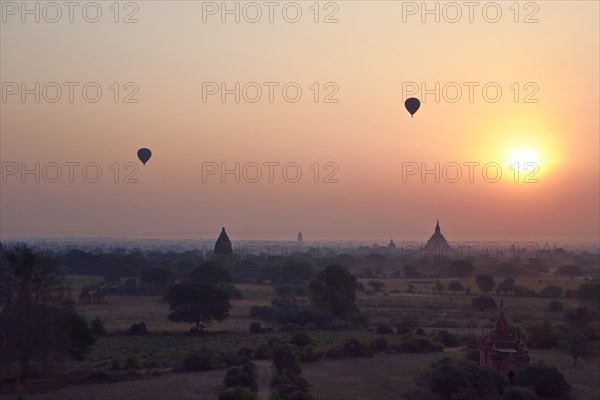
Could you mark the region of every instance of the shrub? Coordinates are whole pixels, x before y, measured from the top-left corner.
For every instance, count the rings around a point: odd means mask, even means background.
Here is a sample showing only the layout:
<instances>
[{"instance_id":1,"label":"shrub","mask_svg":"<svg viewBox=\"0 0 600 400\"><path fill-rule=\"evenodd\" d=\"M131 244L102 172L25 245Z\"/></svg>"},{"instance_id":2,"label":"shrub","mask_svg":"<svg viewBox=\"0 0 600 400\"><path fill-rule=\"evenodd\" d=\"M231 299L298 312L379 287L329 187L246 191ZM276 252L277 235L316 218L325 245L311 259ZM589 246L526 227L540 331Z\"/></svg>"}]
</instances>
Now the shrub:
<instances>
[{"instance_id":1,"label":"shrub","mask_svg":"<svg viewBox=\"0 0 600 400\"><path fill-rule=\"evenodd\" d=\"M245 362L243 365L230 368L226 373L223 380L223 384L227 387L233 388L239 386L250 388L252 391L256 391L257 387L256 374L256 367L253 363L249 362Z\"/></svg>"},{"instance_id":2,"label":"shrub","mask_svg":"<svg viewBox=\"0 0 600 400\"><path fill-rule=\"evenodd\" d=\"M221 392L218 398L220 400L256 400L256 394L249 389L241 386L235 386L237 387L228 388Z\"/></svg>"},{"instance_id":3,"label":"shrub","mask_svg":"<svg viewBox=\"0 0 600 400\"><path fill-rule=\"evenodd\" d=\"M309 345L304 347L299 356L300 356L300 361L305 362L309 362L318 361L321 357L322 354L318 351L318 348L314 345Z\"/></svg>"},{"instance_id":4,"label":"shrub","mask_svg":"<svg viewBox=\"0 0 600 400\"><path fill-rule=\"evenodd\" d=\"M539 398L534 392L529 389L521 387L508 387L505 391L503 396L499 399L504 400L539 400Z\"/></svg>"},{"instance_id":5,"label":"shrub","mask_svg":"<svg viewBox=\"0 0 600 400\"><path fill-rule=\"evenodd\" d=\"M276 344L273 349L273 362L277 370L277 372L281 374L284 369L291 371L295 373L300 373L301 369L298 358L298 354L297 347L293 345L289 344L282 343L280 344Z\"/></svg>"},{"instance_id":6,"label":"shrub","mask_svg":"<svg viewBox=\"0 0 600 400\"><path fill-rule=\"evenodd\" d=\"M140 367L140 359L138 355L134 354L126 359L124 367L124 369L139 369Z\"/></svg>"},{"instance_id":7,"label":"shrub","mask_svg":"<svg viewBox=\"0 0 600 400\"><path fill-rule=\"evenodd\" d=\"M443 345L447 347L458 346L460 343L459 337L456 335L452 333L445 330L442 330L438 332L437 338Z\"/></svg>"},{"instance_id":8,"label":"shrub","mask_svg":"<svg viewBox=\"0 0 600 400\"><path fill-rule=\"evenodd\" d=\"M145 323L144 322L140 322L140 323L133 323L129 329L129 334L132 335L144 335L148 333L148 331Z\"/></svg>"},{"instance_id":9,"label":"shrub","mask_svg":"<svg viewBox=\"0 0 600 400\"><path fill-rule=\"evenodd\" d=\"M474 348L470 347L465 350L465 359L478 363L480 360L480 351L478 348Z\"/></svg>"},{"instance_id":10,"label":"shrub","mask_svg":"<svg viewBox=\"0 0 600 400\"><path fill-rule=\"evenodd\" d=\"M297 332L289 341L290 343L294 345L299 347L303 347L308 345L312 343L310 337L306 334L302 332Z\"/></svg>"},{"instance_id":11,"label":"shrub","mask_svg":"<svg viewBox=\"0 0 600 400\"><path fill-rule=\"evenodd\" d=\"M379 324L377 327L377 333L380 334L393 334L394 332L393 328L386 324Z\"/></svg>"},{"instance_id":12,"label":"shrub","mask_svg":"<svg viewBox=\"0 0 600 400\"><path fill-rule=\"evenodd\" d=\"M565 379L563 375L554 367L541 362L538 362L530 365L518 373L515 378L515 383L520 386L526 387L530 387L538 396L552 398L558 398L562 397L572 389L569 384Z\"/></svg>"},{"instance_id":13,"label":"shrub","mask_svg":"<svg viewBox=\"0 0 600 400\"><path fill-rule=\"evenodd\" d=\"M184 371L205 371L212 370L218 367L219 363L219 356L215 353L209 350L204 349L200 352L192 355L188 357L184 360L183 367Z\"/></svg>"},{"instance_id":14,"label":"shrub","mask_svg":"<svg viewBox=\"0 0 600 400\"><path fill-rule=\"evenodd\" d=\"M249 358L251 358L254 352L254 350L250 348L241 348L237 350L237 355Z\"/></svg>"},{"instance_id":15,"label":"shrub","mask_svg":"<svg viewBox=\"0 0 600 400\"><path fill-rule=\"evenodd\" d=\"M339 359L343 358L343 354L342 350L338 347L333 347L329 349L328 349L326 353L326 357L328 358L335 359Z\"/></svg>"},{"instance_id":16,"label":"shrub","mask_svg":"<svg viewBox=\"0 0 600 400\"><path fill-rule=\"evenodd\" d=\"M270 346L266 344L260 344L256 349L252 357L259 360L263 360L270 359L272 355L272 350Z\"/></svg>"},{"instance_id":17,"label":"shrub","mask_svg":"<svg viewBox=\"0 0 600 400\"><path fill-rule=\"evenodd\" d=\"M91 322L90 326L92 334L96 336L102 336L106 334L106 330L104 324L104 322L98 318L96 318Z\"/></svg>"},{"instance_id":18,"label":"shrub","mask_svg":"<svg viewBox=\"0 0 600 400\"><path fill-rule=\"evenodd\" d=\"M443 346L440 342L432 341L425 337L419 337L413 336L408 339L397 348L402 352L409 353L418 353L439 352L443 351Z\"/></svg>"},{"instance_id":19,"label":"shrub","mask_svg":"<svg viewBox=\"0 0 600 400\"><path fill-rule=\"evenodd\" d=\"M477 297L476 297L471 300L472 306L474 308L478 310L483 312L484 311L496 309L497 307L495 300L491 297L487 296L479 296Z\"/></svg>"},{"instance_id":20,"label":"shrub","mask_svg":"<svg viewBox=\"0 0 600 400\"><path fill-rule=\"evenodd\" d=\"M404 320L398 324L397 328L397 332L401 334L409 333L414 331L417 329L418 325L418 320L413 318L409 318Z\"/></svg>"},{"instance_id":21,"label":"shrub","mask_svg":"<svg viewBox=\"0 0 600 400\"><path fill-rule=\"evenodd\" d=\"M262 333L262 326L260 322L251 322L249 326L249 332L252 334L258 334Z\"/></svg>"},{"instance_id":22,"label":"shrub","mask_svg":"<svg viewBox=\"0 0 600 400\"><path fill-rule=\"evenodd\" d=\"M372 352L381 352L385 351L389 348L389 344L386 338L384 337L378 337L369 342L369 347Z\"/></svg>"},{"instance_id":23,"label":"shrub","mask_svg":"<svg viewBox=\"0 0 600 400\"><path fill-rule=\"evenodd\" d=\"M538 322L533 322L527 325L526 329L528 337L528 339L532 341L535 347L543 349L548 349L554 347L558 344L559 338L559 333L553 324L549 321L536 321Z\"/></svg>"},{"instance_id":24,"label":"shrub","mask_svg":"<svg viewBox=\"0 0 600 400\"><path fill-rule=\"evenodd\" d=\"M492 368L485 366L481 366L475 363L468 361L457 361L448 358L444 358L433 363L430 367L421 377L421 383L427 385L431 391L448 399L471 398L479 399L489 395L495 395L500 393L507 383L505 378Z\"/></svg>"},{"instance_id":25,"label":"shrub","mask_svg":"<svg viewBox=\"0 0 600 400\"><path fill-rule=\"evenodd\" d=\"M342 352L345 357L373 356L373 353L370 348L363 343L356 339L350 338L345 341L341 346Z\"/></svg>"},{"instance_id":26,"label":"shrub","mask_svg":"<svg viewBox=\"0 0 600 400\"><path fill-rule=\"evenodd\" d=\"M554 285L550 285L541 290L539 294L541 297L552 298L558 298L562 297L563 293L563 289L561 287Z\"/></svg>"},{"instance_id":27,"label":"shrub","mask_svg":"<svg viewBox=\"0 0 600 400\"><path fill-rule=\"evenodd\" d=\"M555 299L553 299L549 304L549 310L556 313L561 312L563 309L563 303Z\"/></svg>"}]
</instances>

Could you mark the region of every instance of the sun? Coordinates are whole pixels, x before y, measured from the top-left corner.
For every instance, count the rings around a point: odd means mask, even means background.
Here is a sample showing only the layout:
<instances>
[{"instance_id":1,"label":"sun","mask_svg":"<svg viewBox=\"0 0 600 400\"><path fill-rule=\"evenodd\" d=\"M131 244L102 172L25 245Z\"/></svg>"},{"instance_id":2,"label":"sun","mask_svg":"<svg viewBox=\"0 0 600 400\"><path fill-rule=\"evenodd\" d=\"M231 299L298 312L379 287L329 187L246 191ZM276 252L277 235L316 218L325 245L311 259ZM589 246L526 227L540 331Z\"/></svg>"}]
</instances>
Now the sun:
<instances>
[{"instance_id":1,"label":"sun","mask_svg":"<svg viewBox=\"0 0 600 400\"><path fill-rule=\"evenodd\" d=\"M518 169L523 172L530 164L537 165L539 168L540 160L539 153L535 150L530 149L526 148L521 148L510 151L508 161L510 167L514 169Z\"/></svg>"}]
</instances>

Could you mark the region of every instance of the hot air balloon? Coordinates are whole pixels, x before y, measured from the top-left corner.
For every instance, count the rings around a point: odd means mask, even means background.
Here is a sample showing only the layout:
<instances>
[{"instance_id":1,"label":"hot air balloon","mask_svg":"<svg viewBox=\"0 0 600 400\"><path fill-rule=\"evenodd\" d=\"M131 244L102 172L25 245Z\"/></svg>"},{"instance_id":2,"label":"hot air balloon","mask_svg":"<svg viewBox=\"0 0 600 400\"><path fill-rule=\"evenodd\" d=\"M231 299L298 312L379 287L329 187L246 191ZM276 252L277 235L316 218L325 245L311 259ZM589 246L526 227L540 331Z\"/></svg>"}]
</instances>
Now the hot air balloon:
<instances>
[{"instance_id":1,"label":"hot air balloon","mask_svg":"<svg viewBox=\"0 0 600 400\"><path fill-rule=\"evenodd\" d=\"M141 148L137 151L137 155L140 161L145 165L147 161L151 158L152 154L151 150L150 150L146 148Z\"/></svg>"},{"instance_id":2,"label":"hot air balloon","mask_svg":"<svg viewBox=\"0 0 600 400\"><path fill-rule=\"evenodd\" d=\"M415 114L420 107L420 103L419 99L411 97L411 98L406 99L405 103L405 107L411 115L411 117Z\"/></svg>"}]
</instances>

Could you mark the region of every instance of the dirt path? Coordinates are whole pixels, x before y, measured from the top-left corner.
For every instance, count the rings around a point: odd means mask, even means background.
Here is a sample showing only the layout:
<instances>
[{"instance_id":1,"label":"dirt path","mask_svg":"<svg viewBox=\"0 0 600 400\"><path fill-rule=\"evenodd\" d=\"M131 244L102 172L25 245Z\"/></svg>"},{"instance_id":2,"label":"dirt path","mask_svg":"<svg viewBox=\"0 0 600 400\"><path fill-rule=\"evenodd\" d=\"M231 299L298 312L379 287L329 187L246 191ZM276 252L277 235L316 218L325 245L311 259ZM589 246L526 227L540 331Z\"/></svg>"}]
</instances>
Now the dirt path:
<instances>
[{"instance_id":1,"label":"dirt path","mask_svg":"<svg viewBox=\"0 0 600 400\"><path fill-rule=\"evenodd\" d=\"M257 385L258 389L257 394L257 400L269 400L271 396L272 365L270 361L264 360L258 360L254 362L257 368Z\"/></svg>"}]
</instances>

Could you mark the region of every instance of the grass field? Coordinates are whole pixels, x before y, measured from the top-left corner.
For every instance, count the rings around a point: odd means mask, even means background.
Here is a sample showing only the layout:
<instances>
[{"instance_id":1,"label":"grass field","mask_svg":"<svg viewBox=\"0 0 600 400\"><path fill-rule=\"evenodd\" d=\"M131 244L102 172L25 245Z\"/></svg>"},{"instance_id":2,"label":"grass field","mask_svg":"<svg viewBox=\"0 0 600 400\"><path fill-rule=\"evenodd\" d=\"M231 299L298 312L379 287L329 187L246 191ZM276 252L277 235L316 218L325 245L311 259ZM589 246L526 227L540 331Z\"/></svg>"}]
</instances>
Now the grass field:
<instances>
[{"instance_id":1,"label":"grass field","mask_svg":"<svg viewBox=\"0 0 600 400\"><path fill-rule=\"evenodd\" d=\"M423 399L424 393L419 391L416 381L419 372L428 366L430 362L445 356L462 357L461 353L434 353L432 354L400 354L388 355L380 354L373 358L368 358L345 360L324 360L303 365L303 375L312 386L311 391L316 400L383 400L407 398ZM531 354L532 361L543 360L559 368L573 387L572 400L598 400L600 396L600 360L585 361L574 367L571 358L558 351L539 351L533 350Z\"/></svg>"},{"instance_id":2,"label":"grass field","mask_svg":"<svg viewBox=\"0 0 600 400\"><path fill-rule=\"evenodd\" d=\"M183 359L204 347L220 352L234 353L241 348L255 348L275 336L285 340L291 333L279 333L252 335L248 334L248 324L253 321L249 314L251 306L269 304L273 293L271 285L236 285L242 292L243 300L232 300L231 317L222 323L213 324L208 330L230 332L204 336L185 335L191 325L172 323L166 319L170 309L160 296L107 296L102 305L80 305L76 308L89 319L99 318L105 322L109 334L99 339L85 361L70 363L72 369L111 371L116 363L122 367L133 359L142 370L165 372L162 376L151 376L147 379L105 384L90 384L71 386L42 395L27 396L32 399L77 399L118 400L122 398L133 399L216 399L223 375L224 369L203 373L187 374L168 372L171 368L179 367ZM415 380L419 372L442 353L427 354L379 354L375 357L338 360L324 359L317 362L303 364L303 375L312 385L312 392L317 400L402 399L427 400L430 395L416 385ZM386 291L400 291L389 295L370 293L358 293L357 304L369 316L371 328L381 322L393 325L409 317L416 317L423 327L436 327L465 335L465 329L476 337L481 333L481 328L493 326L497 318L497 310L481 313L471 308L471 295L433 294L431 290L433 280L419 280L385 279ZM600 391L600 359L580 360L579 366L573 367L572 359L558 350L544 351L531 350L532 361L543 359L559 368L573 387L573 400L598 400ZM563 318L564 313L551 313L547 310L550 299L506 296L503 300L509 323L522 326L531 320L548 319L557 322ZM350 338L365 340L382 337L371 330L337 331L317 331L311 333L312 338L322 352ZM102 276L67 276L67 282L74 290L75 297L82 286L101 283ZM519 285L538 288L553 284L565 287L565 279L543 278L541 282L531 279L516 280ZM142 321L148 326L149 334L142 336L130 336L125 333L132 324ZM410 294L404 293L410 281L423 293ZM561 299L566 309L577 307L577 300ZM571 288L579 287L583 280L566 280ZM385 335L389 342L401 341L399 335ZM462 357L462 353L445 353L457 357ZM451 280L441 280L445 286ZM499 303L500 297L494 296Z\"/></svg>"}]
</instances>

